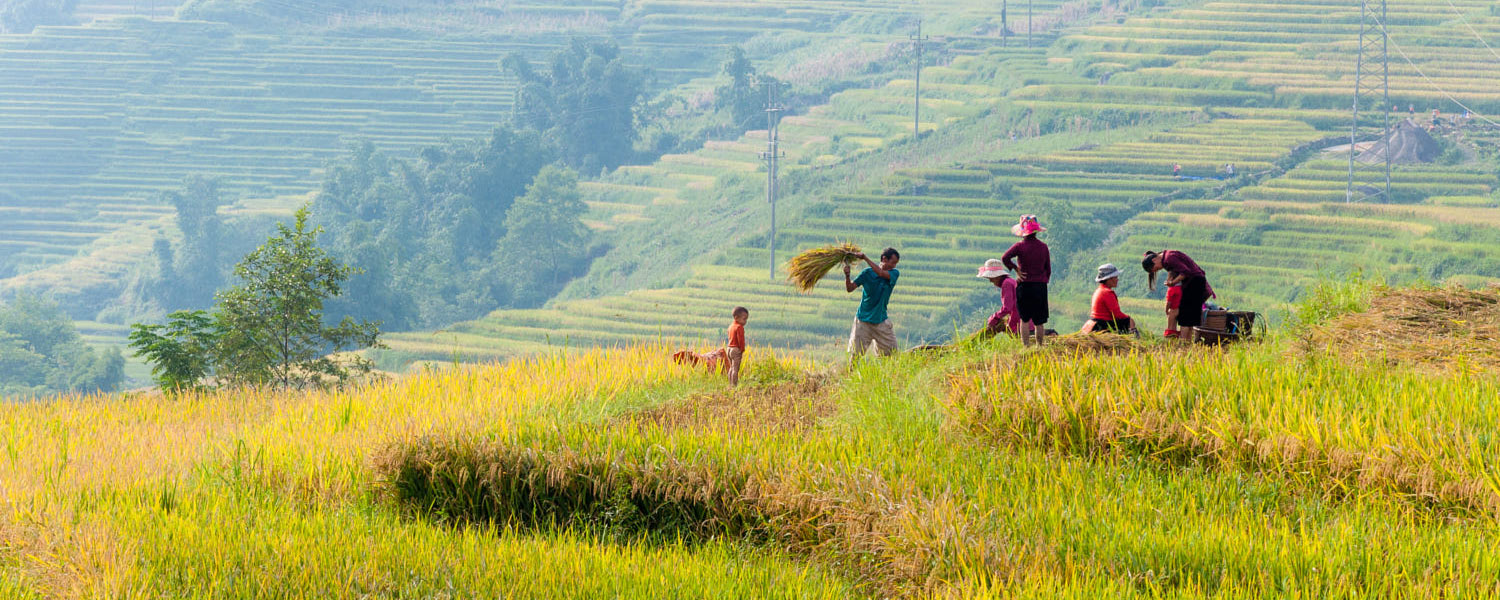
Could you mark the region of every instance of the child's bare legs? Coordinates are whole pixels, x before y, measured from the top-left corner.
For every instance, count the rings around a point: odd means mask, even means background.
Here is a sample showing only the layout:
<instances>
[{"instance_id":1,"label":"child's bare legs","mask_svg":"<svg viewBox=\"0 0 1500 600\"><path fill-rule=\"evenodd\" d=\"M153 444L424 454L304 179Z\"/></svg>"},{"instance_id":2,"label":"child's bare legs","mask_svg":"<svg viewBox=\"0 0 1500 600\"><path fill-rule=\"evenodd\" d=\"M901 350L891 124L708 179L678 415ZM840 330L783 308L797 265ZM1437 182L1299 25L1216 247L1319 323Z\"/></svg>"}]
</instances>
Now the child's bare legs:
<instances>
[{"instance_id":1,"label":"child's bare legs","mask_svg":"<svg viewBox=\"0 0 1500 600\"><path fill-rule=\"evenodd\" d=\"M739 348L731 347L726 350L726 363L727 361L726 373L731 386L737 386L739 379L741 364L743 358L744 350Z\"/></svg>"},{"instance_id":2,"label":"child's bare legs","mask_svg":"<svg viewBox=\"0 0 1500 600\"><path fill-rule=\"evenodd\" d=\"M1039 347L1044 346L1046 334L1046 329L1044 325L1034 325L1033 328L1035 332L1036 340L1035 344Z\"/></svg>"},{"instance_id":3,"label":"child's bare legs","mask_svg":"<svg viewBox=\"0 0 1500 600\"><path fill-rule=\"evenodd\" d=\"M1169 309L1166 311L1167 319L1167 325L1166 330L1169 334L1173 332L1180 334L1177 324L1177 318L1179 313L1179 309Z\"/></svg>"}]
</instances>

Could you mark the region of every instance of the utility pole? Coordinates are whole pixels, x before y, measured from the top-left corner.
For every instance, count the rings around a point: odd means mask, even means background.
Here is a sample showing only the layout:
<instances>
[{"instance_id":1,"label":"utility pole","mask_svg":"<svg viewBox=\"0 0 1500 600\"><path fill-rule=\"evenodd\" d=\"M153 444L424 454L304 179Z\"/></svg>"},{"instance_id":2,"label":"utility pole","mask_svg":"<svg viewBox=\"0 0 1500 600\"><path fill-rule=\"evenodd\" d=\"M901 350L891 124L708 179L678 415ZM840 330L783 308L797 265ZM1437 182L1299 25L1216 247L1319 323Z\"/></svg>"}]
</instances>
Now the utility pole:
<instances>
[{"instance_id":1,"label":"utility pole","mask_svg":"<svg viewBox=\"0 0 1500 600\"><path fill-rule=\"evenodd\" d=\"M920 132L920 81L923 62L922 58L924 42L929 38L921 34L921 20L919 17L916 27L916 33L910 36L914 46L916 58L915 91L914 102L914 123L913 134L914 138L918 136Z\"/></svg>"},{"instance_id":2,"label":"utility pole","mask_svg":"<svg viewBox=\"0 0 1500 600\"><path fill-rule=\"evenodd\" d=\"M760 158L767 163L767 180L766 195L770 210L770 232L768 244L769 258L769 275L771 281L775 281L777 273L776 250L776 210L778 163L783 154L778 150L779 136L779 116L786 108L775 101L776 82L769 81L765 83L767 90L767 101L765 109L767 116L767 151L760 153Z\"/></svg>"},{"instance_id":3,"label":"utility pole","mask_svg":"<svg viewBox=\"0 0 1500 600\"><path fill-rule=\"evenodd\" d=\"M1001 19L1002 30L1001 31L1001 46L1004 47L1007 45L1008 35L1007 12L1008 4L1008 0L1002 0Z\"/></svg>"},{"instance_id":4,"label":"utility pole","mask_svg":"<svg viewBox=\"0 0 1500 600\"><path fill-rule=\"evenodd\" d=\"M1346 203L1358 200L1381 199L1388 202L1390 198L1392 159L1390 115L1392 109L1389 92L1388 59L1388 34L1385 27L1386 17L1386 0L1361 0L1361 19L1356 61L1355 86L1351 111L1351 126L1348 182L1346 188ZM1377 176L1371 167L1359 164L1357 158L1360 137L1372 137L1378 133L1384 157L1383 177ZM1379 129L1372 124L1362 125L1360 111L1362 103L1374 105L1381 115Z\"/></svg>"},{"instance_id":5,"label":"utility pole","mask_svg":"<svg viewBox=\"0 0 1500 600\"><path fill-rule=\"evenodd\" d=\"M1032 48L1033 15L1033 0L1028 0L1027 5L1027 48Z\"/></svg>"}]
</instances>

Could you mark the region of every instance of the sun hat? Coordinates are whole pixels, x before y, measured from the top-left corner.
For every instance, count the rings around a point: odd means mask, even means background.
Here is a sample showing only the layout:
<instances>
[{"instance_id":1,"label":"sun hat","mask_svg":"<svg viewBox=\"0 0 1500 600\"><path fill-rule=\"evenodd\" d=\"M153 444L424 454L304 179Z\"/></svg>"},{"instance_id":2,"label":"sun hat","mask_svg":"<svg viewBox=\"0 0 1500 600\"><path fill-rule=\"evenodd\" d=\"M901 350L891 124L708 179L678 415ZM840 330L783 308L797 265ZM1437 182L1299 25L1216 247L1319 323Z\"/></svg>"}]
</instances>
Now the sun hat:
<instances>
[{"instance_id":1,"label":"sun hat","mask_svg":"<svg viewBox=\"0 0 1500 600\"><path fill-rule=\"evenodd\" d=\"M1000 259L990 259L985 262L984 266L980 268L976 277L987 279L1002 276L1009 276L1010 274Z\"/></svg>"},{"instance_id":2,"label":"sun hat","mask_svg":"<svg viewBox=\"0 0 1500 600\"><path fill-rule=\"evenodd\" d=\"M1121 270L1114 265L1108 263L1098 267L1098 274L1095 281L1101 283L1111 278L1119 277L1121 274Z\"/></svg>"},{"instance_id":3,"label":"sun hat","mask_svg":"<svg viewBox=\"0 0 1500 600\"><path fill-rule=\"evenodd\" d=\"M1036 215L1023 215L1017 224L1012 227L1011 232L1016 236L1021 237L1048 230L1039 224Z\"/></svg>"}]
</instances>

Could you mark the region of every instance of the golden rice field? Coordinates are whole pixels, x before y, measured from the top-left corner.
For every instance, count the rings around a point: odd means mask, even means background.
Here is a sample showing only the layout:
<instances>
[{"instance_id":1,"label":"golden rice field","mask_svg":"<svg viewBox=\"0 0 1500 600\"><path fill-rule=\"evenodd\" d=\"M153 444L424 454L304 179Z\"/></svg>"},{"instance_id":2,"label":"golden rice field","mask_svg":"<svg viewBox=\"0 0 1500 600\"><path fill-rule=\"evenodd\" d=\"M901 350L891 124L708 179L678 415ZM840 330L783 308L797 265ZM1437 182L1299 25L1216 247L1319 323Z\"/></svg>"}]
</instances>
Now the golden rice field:
<instances>
[{"instance_id":1,"label":"golden rice field","mask_svg":"<svg viewBox=\"0 0 1500 600\"><path fill-rule=\"evenodd\" d=\"M1001 339L841 366L753 351L741 389L669 361L667 348L649 346L539 356L503 364L435 370L345 391L69 398L0 405L0 598L930 597L1215 598L1491 597L1500 591L1500 480L1497 475L1500 380L1473 362L1410 365L1388 355L1335 353L1327 339L1288 329L1257 345L1194 349L1122 339L1075 340L1038 351Z\"/></svg>"}]
</instances>

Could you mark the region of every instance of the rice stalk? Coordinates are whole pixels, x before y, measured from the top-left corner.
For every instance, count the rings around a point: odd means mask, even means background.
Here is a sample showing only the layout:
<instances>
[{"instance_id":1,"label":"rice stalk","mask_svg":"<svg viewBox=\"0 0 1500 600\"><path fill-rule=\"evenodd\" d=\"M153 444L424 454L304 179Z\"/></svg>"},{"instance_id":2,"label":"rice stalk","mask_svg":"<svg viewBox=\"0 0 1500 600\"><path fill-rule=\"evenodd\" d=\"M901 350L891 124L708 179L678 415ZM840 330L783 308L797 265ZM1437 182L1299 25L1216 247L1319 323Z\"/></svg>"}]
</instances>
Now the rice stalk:
<instances>
[{"instance_id":1,"label":"rice stalk","mask_svg":"<svg viewBox=\"0 0 1500 600\"><path fill-rule=\"evenodd\" d=\"M788 279L800 292L809 293L827 273L839 266L852 264L856 256L861 253L860 248L852 243L845 242L807 250L794 257L787 263Z\"/></svg>"}]
</instances>

